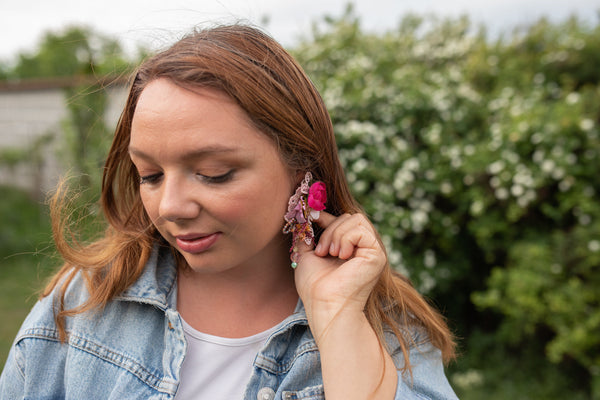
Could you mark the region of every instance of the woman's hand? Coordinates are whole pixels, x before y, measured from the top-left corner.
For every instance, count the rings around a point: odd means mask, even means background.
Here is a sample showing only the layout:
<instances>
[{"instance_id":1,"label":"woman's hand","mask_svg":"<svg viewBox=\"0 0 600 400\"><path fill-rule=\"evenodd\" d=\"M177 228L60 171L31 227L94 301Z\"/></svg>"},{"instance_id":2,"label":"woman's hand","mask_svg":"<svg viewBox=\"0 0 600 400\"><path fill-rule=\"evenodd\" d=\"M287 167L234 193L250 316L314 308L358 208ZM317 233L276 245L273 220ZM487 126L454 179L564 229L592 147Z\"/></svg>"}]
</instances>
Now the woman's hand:
<instances>
[{"instance_id":1,"label":"woman's hand","mask_svg":"<svg viewBox=\"0 0 600 400\"><path fill-rule=\"evenodd\" d=\"M373 226L363 214L347 214L337 217L323 211L316 221L324 230L315 250L303 243L298 243L298 265L295 275L296 287L305 307L310 323L316 318L321 322L312 326L313 330L327 324L327 319L333 318L341 311L363 312L367 299L386 264L386 255Z\"/></svg>"},{"instance_id":2,"label":"woman's hand","mask_svg":"<svg viewBox=\"0 0 600 400\"><path fill-rule=\"evenodd\" d=\"M337 217L322 211L317 222L324 230L315 250L303 243L298 244L298 265L295 272L296 287L305 307L309 324L320 352L325 398L335 400L393 399L397 382L396 367L369 323L364 312L366 302L386 264L386 255L373 227L363 214L347 214Z\"/></svg>"}]
</instances>

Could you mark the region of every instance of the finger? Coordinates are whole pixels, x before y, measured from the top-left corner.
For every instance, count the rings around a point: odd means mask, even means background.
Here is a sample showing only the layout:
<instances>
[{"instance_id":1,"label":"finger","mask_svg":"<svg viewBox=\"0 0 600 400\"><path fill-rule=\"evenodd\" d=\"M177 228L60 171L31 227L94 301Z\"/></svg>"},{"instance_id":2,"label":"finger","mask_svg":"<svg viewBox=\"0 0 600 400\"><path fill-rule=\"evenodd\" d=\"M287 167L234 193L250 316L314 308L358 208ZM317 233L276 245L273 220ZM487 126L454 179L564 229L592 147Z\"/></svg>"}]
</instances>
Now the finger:
<instances>
[{"instance_id":1,"label":"finger","mask_svg":"<svg viewBox=\"0 0 600 400\"><path fill-rule=\"evenodd\" d=\"M322 247L315 252L319 255L323 252L336 257L344 259L350 259L358 248L372 248L376 247L377 240L369 221L361 214L350 215L346 214L337 218L335 222L331 223L327 229L322 234L320 244Z\"/></svg>"},{"instance_id":2,"label":"finger","mask_svg":"<svg viewBox=\"0 0 600 400\"><path fill-rule=\"evenodd\" d=\"M321 212L321 215L317 221L321 227L325 228L320 237L319 242L315 250L315 253L320 256L324 256L328 255L337 256L339 249L333 239L334 233L343 222L351 216L348 214L344 214L338 217L336 217L328 213Z\"/></svg>"},{"instance_id":3,"label":"finger","mask_svg":"<svg viewBox=\"0 0 600 400\"><path fill-rule=\"evenodd\" d=\"M320 211L319 214L319 218L318 218L314 220L320 227L325 228L326 228L332 224L338 217L335 216L325 211Z\"/></svg>"},{"instance_id":4,"label":"finger","mask_svg":"<svg viewBox=\"0 0 600 400\"><path fill-rule=\"evenodd\" d=\"M332 235L332 243L330 247L330 253L334 252L336 256L342 259L348 259L352 257L356 249L363 240L363 238L368 236L369 232L364 227L356 223L355 219L352 219L336 228Z\"/></svg>"}]
</instances>

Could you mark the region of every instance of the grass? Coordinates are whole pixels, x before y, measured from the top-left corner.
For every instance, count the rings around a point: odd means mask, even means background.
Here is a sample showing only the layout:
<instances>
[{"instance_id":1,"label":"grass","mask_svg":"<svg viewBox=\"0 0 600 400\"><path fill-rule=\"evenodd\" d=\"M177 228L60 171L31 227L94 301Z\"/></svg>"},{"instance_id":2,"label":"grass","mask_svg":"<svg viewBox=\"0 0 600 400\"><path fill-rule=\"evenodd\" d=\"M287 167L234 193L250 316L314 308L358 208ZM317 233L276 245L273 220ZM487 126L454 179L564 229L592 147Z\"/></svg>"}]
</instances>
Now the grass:
<instances>
[{"instance_id":1,"label":"grass","mask_svg":"<svg viewBox=\"0 0 600 400\"><path fill-rule=\"evenodd\" d=\"M6 187L0 187L1 198L0 203L0 312L3 321L0 325L0 365L4 365L11 345L17 333L20 326L37 299L38 294L56 262L51 244L50 225L45 206L33 200L25 193L17 189Z\"/></svg>"},{"instance_id":2,"label":"grass","mask_svg":"<svg viewBox=\"0 0 600 400\"><path fill-rule=\"evenodd\" d=\"M44 279L47 274L47 268L41 267L36 260L36 255L27 254L2 259L2 265L0 268L0 313L4 322L0 325L0 358L4 364L14 338L22 322L37 299L37 294L43 285Z\"/></svg>"}]
</instances>

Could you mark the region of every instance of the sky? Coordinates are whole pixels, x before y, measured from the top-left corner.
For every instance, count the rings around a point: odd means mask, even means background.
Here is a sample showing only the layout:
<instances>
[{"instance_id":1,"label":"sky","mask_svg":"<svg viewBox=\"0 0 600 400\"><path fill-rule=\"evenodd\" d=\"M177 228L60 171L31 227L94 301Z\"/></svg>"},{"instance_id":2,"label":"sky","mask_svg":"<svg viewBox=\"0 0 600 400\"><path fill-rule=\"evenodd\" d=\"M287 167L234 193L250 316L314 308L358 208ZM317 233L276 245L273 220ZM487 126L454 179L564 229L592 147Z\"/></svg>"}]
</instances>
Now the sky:
<instances>
[{"instance_id":1,"label":"sky","mask_svg":"<svg viewBox=\"0 0 600 400\"><path fill-rule=\"evenodd\" d=\"M286 46L292 46L300 36L309 34L311 23L320 19L325 15L340 16L350 0L95 0L0 0L0 60L11 60L20 52L33 52L37 43L46 31L63 29L69 25L88 25L101 32L119 39L126 49L134 49L137 42L154 48L164 47L194 27L204 23L246 21L262 26L279 41ZM363 27L368 30L384 30L394 28L405 14L411 12L421 14L433 13L439 16L450 16L469 15L474 24L485 24L491 34L509 31L513 27L526 24L545 16L554 21L562 21L574 13L581 19L595 24L599 21L600 0L353 0L354 7Z\"/></svg>"}]
</instances>

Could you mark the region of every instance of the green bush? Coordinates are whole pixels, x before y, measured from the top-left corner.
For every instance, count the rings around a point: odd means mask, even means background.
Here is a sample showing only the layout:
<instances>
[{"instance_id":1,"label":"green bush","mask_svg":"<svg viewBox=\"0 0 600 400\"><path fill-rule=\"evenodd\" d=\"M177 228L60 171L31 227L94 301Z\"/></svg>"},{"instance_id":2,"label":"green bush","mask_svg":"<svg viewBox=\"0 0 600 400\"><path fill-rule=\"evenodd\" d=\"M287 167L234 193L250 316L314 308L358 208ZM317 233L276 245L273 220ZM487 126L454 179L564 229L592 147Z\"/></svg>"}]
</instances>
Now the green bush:
<instances>
[{"instance_id":1,"label":"green bush","mask_svg":"<svg viewBox=\"0 0 600 400\"><path fill-rule=\"evenodd\" d=\"M475 32L467 19L441 20L406 16L395 30L379 34L364 33L351 9L339 19L329 18L314 27L312 35L294 51L321 92L331 112L343 162L352 188L383 235L393 266L411 277L418 288L441 305L467 346L479 346L481 341L468 340L476 331L493 337L497 354L503 355L502 349L540 349L526 354L538 358L528 364L557 363L556 369L573 362L585 372L572 381L562 380L598 397L600 370L600 290L600 207L598 203L600 159L599 121L600 117L600 69L594 68L600 53L600 27L588 27L574 19L554 25L542 20L528 29L494 41L487 38L484 31ZM481 378L487 390L498 382L499 367L481 365L490 359L476 348L465 348L465 352L482 353L479 360L467 357L460 376L474 364L485 370ZM549 398L541 389L527 398Z\"/></svg>"}]
</instances>

